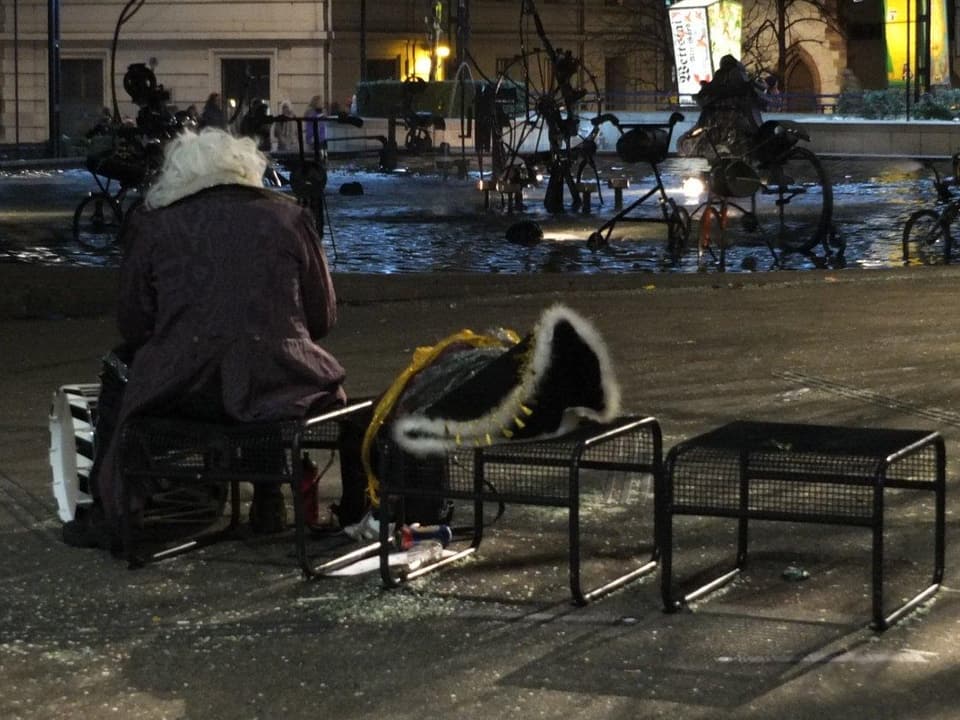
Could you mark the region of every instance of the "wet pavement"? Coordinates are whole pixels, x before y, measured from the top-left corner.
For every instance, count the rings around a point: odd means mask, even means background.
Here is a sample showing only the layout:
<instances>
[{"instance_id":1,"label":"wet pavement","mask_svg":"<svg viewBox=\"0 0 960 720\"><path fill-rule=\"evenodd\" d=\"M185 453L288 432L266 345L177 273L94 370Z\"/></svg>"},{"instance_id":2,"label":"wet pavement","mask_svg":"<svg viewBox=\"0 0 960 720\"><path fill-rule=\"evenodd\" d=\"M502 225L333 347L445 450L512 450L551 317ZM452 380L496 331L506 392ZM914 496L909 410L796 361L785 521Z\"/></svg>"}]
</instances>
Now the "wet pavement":
<instances>
[{"instance_id":1,"label":"wet pavement","mask_svg":"<svg viewBox=\"0 0 960 720\"><path fill-rule=\"evenodd\" d=\"M23 284L67 292L59 313L26 320L0 319L0 345L6 349L0 381L0 575L4 584L0 615L0 717L12 720L67 720L109 717L154 720L313 718L489 718L749 720L955 720L960 699L956 630L960 621L960 590L956 582L960 454L960 403L955 302L959 267L725 275L480 275L381 276L337 275L341 322L324 342L348 369L348 389L354 396L380 391L407 365L414 349L465 327L530 327L542 310L561 299L592 321L609 346L628 410L658 417L666 447L735 418L941 430L948 445L946 586L916 612L882 635L869 631L871 538L866 528L753 522L749 566L733 584L676 615L662 613L656 573L582 609L570 606L566 572L566 522L562 512L509 506L473 558L394 591L383 591L377 574L303 582L294 564L290 535L228 542L133 572L102 552L64 547L49 483L47 414L53 389L64 383L94 380L102 352L116 340L112 316L91 312L95 277L103 288L116 288L112 270L0 264L0 297ZM589 575L649 554L653 515L648 486L620 481L617 493L585 496L584 539L598 563L583 567ZM884 566L891 604L927 583L931 569L930 501L889 502ZM729 520L688 518L677 523L673 571L680 582L692 582L699 569L725 570L733 560L737 529ZM324 481L323 498L336 498L334 470ZM337 550L319 539L310 548L322 558ZM802 582L783 575L794 566L809 574ZM459 506L454 519L469 521L469 510Z\"/></svg>"},{"instance_id":2,"label":"wet pavement","mask_svg":"<svg viewBox=\"0 0 960 720\"><path fill-rule=\"evenodd\" d=\"M133 572L107 554L64 547L50 485L48 413L51 395L60 384L94 382L103 351L115 343L116 250L92 255L72 246L62 225L89 184L81 171L20 173L0 178L0 346L5 349L0 382L0 574L5 586L0 611L0 717L16 720L111 717L151 720L314 718L579 718L723 720L955 720L960 699L956 629L960 623L960 590L956 582L960 455L960 394L955 305L959 268L898 267L901 219L933 190L918 163L851 163L849 179L838 183L838 225L847 232L848 262L844 269L797 272L703 274L662 268L658 232L591 254L584 241L603 215L550 217L530 207L551 238L533 249L506 244L501 234L516 217L477 212L481 201L471 182L415 172L386 176L345 167L333 171L329 197L341 322L324 342L348 369L347 391L356 396L379 393L406 366L415 349L464 328L531 327L543 309L561 300L589 318L609 346L628 411L657 416L667 447L735 418L939 430L946 440L948 469L946 577L939 594L883 635L869 630L871 534L861 528L752 523L750 565L733 584L676 615L663 614L656 573L582 609L569 605L564 514L509 506L472 559L393 591L384 591L376 574L302 582L291 555L291 537L243 538ZM583 568L592 574L650 554L652 519L649 485L621 480L584 496L584 541L599 564ZM890 603L906 597L930 580L930 501L889 503L884 563ZM729 520L690 518L675 529L677 579L691 583L701 568L729 568L737 537ZM361 198L339 196L337 183L358 178L368 192ZM337 497L335 468L321 487L325 502ZM310 545L320 557L337 552L328 538ZM807 573L802 581L789 579L791 567Z\"/></svg>"},{"instance_id":3,"label":"wet pavement","mask_svg":"<svg viewBox=\"0 0 960 720\"><path fill-rule=\"evenodd\" d=\"M691 248L674 265L664 252L667 229L664 223L619 223L608 246L594 252L588 247L587 238L614 214L612 190L601 189L602 205L594 195L592 215L571 212L551 216L542 208L543 186L527 189L523 211L510 213L500 208L498 196L493 196L493 209L484 211L475 168L466 179L440 177L431 158L407 160L396 173L377 173L374 160L332 160L326 197L329 218L324 232L327 251L337 273L425 273L429 272L562 273L696 272L699 266L695 248L699 214L694 214ZM823 161L834 189L834 228L836 243L845 247L843 254L817 246L812 256L786 255L781 262L785 269L894 267L901 264L901 234L906 217L916 208L934 205L933 172L915 160L827 160ZM101 266L116 266L120 248L90 251L72 240L71 225L74 208L96 186L86 170L76 168L60 170L25 170L0 172L0 262ZM702 160L671 159L661 165L668 194L693 213L699 200L686 198L681 187L684 179L701 171ZM727 270L772 269L774 258L760 239L727 250ZM638 166L623 167L607 156L600 160L601 178L624 175L632 179L623 199L627 205L652 187L652 177ZM506 230L520 219L534 220L544 229L544 241L530 246L506 242ZM347 182L360 182L365 193L361 196L341 195L337 190ZM658 210L653 197L641 205L634 215L657 217Z\"/></svg>"}]
</instances>

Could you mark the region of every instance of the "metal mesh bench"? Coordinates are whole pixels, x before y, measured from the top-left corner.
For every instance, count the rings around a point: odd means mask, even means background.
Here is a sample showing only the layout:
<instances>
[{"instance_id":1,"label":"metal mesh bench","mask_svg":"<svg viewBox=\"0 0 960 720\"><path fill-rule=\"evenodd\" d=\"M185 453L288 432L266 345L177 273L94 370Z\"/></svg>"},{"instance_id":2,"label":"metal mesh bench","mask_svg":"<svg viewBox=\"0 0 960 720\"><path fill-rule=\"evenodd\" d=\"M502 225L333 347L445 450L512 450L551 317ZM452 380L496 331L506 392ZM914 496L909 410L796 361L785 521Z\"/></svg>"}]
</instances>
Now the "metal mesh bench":
<instances>
[{"instance_id":1,"label":"metal mesh bench","mask_svg":"<svg viewBox=\"0 0 960 720\"><path fill-rule=\"evenodd\" d=\"M308 557L306 543L308 530L300 487L302 477L301 452L312 449L337 449L341 422L347 415L370 408L373 400L363 400L304 419L257 423L213 423L166 417L135 417L121 429L119 459L122 477L123 535L124 552L130 567L138 567L146 562L169 557L210 544L233 535L240 518L239 482L289 485L293 501L296 556L304 574L311 577L329 572L375 551L376 545L363 548L315 567ZM226 528L210 531L145 556L139 553L140 534L134 526L136 514L132 507L130 489L135 483L160 489L176 486L195 489L216 486L229 486L231 506L229 523ZM152 512L153 520L183 520L181 513L165 518Z\"/></svg>"},{"instance_id":2,"label":"metal mesh bench","mask_svg":"<svg viewBox=\"0 0 960 720\"><path fill-rule=\"evenodd\" d=\"M381 509L386 504L398 521L402 521L404 500L411 498L431 497L469 500L473 505L472 535L469 546L406 574L399 573L389 564L390 542L388 523L380 522L380 562L382 579L387 587L392 587L465 557L479 549L483 535L485 502L567 508L569 533L569 582L574 603L583 605L655 569L657 562L657 550L655 542L650 559L593 589L585 590L581 584L580 503L580 470L614 471L653 476L655 485L659 483L662 467L662 438L659 424L654 418L624 417L607 424L586 424L566 435L551 439L513 442L451 451L445 455L418 458L403 452L390 440L380 442ZM432 484L423 480L432 477L440 480Z\"/></svg>"},{"instance_id":3,"label":"metal mesh bench","mask_svg":"<svg viewBox=\"0 0 960 720\"><path fill-rule=\"evenodd\" d=\"M681 443L670 450L665 463L665 481L656 524L660 532L662 600L668 612L717 589L735 577L747 564L748 521L752 519L816 523L866 527L872 531L872 626L882 631L936 592L942 579L944 563L945 444L937 432L737 421ZM930 585L891 613L883 614L883 570L885 490L897 489L934 494L933 571ZM735 568L678 599L674 594L672 573L673 517L679 515L726 517L739 520Z\"/></svg>"}]
</instances>

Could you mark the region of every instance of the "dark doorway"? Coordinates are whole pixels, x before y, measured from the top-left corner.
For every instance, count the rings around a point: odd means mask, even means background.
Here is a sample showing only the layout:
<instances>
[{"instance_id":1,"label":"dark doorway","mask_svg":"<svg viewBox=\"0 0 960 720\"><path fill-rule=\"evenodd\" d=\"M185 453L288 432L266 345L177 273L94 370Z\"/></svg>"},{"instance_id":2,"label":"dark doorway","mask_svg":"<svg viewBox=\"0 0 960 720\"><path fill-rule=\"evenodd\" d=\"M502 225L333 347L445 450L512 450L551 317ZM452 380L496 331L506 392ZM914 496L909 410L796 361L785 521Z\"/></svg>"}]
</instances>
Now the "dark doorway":
<instances>
[{"instance_id":1,"label":"dark doorway","mask_svg":"<svg viewBox=\"0 0 960 720\"><path fill-rule=\"evenodd\" d=\"M881 89L887 87L886 62L886 46L884 30L884 3L879 0L864 0L860 2L840 3L838 7L841 13L841 18L846 28L847 67L856 77L864 89Z\"/></svg>"},{"instance_id":2,"label":"dark doorway","mask_svg":"<svg viewBox=\"0 0 960 720\"><path fill-rule=\"evenodd\" d=\"M104 106L103 63L102 59L61 59L61 113L60 120L62 133L71 138L83 137L99 120Z\"/></svg>"},{"instance_id":3,"label":"dark doorway","mask_svg":"<svg viewBox=\"0 0 960 720\"><path fill-rule=\"evenodd\" d=\"M366 62L366 79L369 81L384 80L399 80L399 73L400 57L394 58L384 58L368 59Z\"/></svg>"},{"instance_id":4,"label":"dark doorway","mask_svg":"<svg viewBox=\"0 0 960 720\"><path fill-rule=\"evenodd\" d=\"M224 104L224 110L229 122L233 122L243 116L249 108L252 100L257 99L266 100L270 105L270 60L266 58L223 58L221 62L222 96Z\"/></svg>"},{"instance_id":5,"label":"dark doorway","mask_svg":"<svg viewBox=\"0 0 960 720\"><path fill-rule=\"evenodd\" d=\"M627 110L627 79L628 73L627 60L626 56L605 57L605 108L609 110Z\"/></svg>"},{"instance_id":6,"label":"dark doorway","mask_svg":"<svg viewBox=\"0 0 960 720\"><path fill-rule=\"evenodd\" d=\"M806 63L801 60L793 65L787 74L785 89L785 110L792 112L807 113L815 113L819 111L819 101L816 96L819 91L815 84L814 77Z\"/></svg>"}]
</instances>

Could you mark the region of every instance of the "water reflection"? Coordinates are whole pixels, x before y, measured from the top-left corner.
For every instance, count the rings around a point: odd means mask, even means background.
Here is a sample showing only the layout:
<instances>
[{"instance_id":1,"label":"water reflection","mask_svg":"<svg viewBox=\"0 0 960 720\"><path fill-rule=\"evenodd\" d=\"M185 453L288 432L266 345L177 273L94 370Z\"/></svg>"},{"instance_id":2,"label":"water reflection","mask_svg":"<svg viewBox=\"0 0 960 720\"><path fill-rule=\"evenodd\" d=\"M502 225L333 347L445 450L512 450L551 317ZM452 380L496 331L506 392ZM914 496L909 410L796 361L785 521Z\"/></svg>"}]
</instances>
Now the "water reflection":
<instances>
[{"instance_id":1,"label":"water reflection","mask_svg":"<svg viewBox=\"0 0 960 720\"><path fill-rule=\"evenodd\" d=\"M612 191L604 186L590 216L572 212L554 217L542 210L542 190L532 191L522 212L512 214L496 209L484 212L481 194L475 189L476 173L468 180L441 179L427 165L404 173L382 174L346 165L330 169L327 197L328 221L323 240L335 272L375 273L468 271L498 273L550 273L697 272L696 221L690 248L676 265L665 259L666 224L660 223L619 223L608 246L592 253L585 239L614 213ZM846 246L843 258L826 257L821 247L817 256L789 255L780 260L784 270L804 270L821 266L879 268L901 265L901 232L908 214L923 205L932 206L936 196L931 173L916 161L827 161L827 168L834 185L834 221L837 239ZM122 251L116 246L98 252L79 247L72 239L70 225L74 208L94 182L80 169L48 172L30 171L0 174L0 187L5 201L0 206L0 262L71 265L116 266ZM769 270L776 264L764 242L727 249L727 271ZM699 161L669 160L660 167L669 195L683 204L682 182L702 169ZM625 206L648 191L653 182L640 167L620 167L608 162L601 170L605 176L626 174L631 183L622 196ZM521 219L536 221L543 229L544 241L534 246L509 243L505 236L510 225ZM362 196L339 195L338 188L346 182L360 182L365 190ZM657 217L659 210L652 197L637 210Z\"/></svg>"}]
</instances>

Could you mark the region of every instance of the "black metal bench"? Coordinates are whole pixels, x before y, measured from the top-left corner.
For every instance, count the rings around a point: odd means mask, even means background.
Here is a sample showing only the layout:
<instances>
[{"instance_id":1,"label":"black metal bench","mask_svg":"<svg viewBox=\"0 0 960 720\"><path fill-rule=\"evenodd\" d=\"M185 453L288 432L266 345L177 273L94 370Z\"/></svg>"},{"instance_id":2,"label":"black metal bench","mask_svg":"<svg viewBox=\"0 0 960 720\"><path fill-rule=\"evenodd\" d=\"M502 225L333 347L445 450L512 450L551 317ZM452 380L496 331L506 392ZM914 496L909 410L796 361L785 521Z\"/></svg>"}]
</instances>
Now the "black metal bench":
<instances>
[{"instance_id":1,"label":"black metal bench","mask_svg":"<svg viewBox=\"0 0 960 720\"><path fill-rule=\"evenodd\" d=\"M926 431L881 429L738 421L678 444L667 453L665 481L658 507L659 546L661 551L661 590L665 609L670 612L723 586L746 566L749 519L833 524L870 528L872 535L872 616L874 629L884 630L937 591L942 580L944 566L945 446L940 434ZM886 616L883 609L884 493L891 488L935 495L933 526L933 570L930 585ZM738 519L736 567L678 599L673 590L673 517L680 515L725 517Z\"/></svg>"},{"instance_id":2,"label":"black metal bench","mask_svg":"<svg viewBox=\"0 0 960 720\"><path fill-rule=\"evenodd\" d=\"M403 520L403 503L408 498L433 497L470 500L473 505L472 537L468 546L405 574L391 567L389 560L391 545L388 522L380 522L380 569L385 586L392 587L461 559L479 548L484 533L484 502L567 508L569 512L569 579L573 602L583 605L655 569L657 564L657 548L654 542L649 560L589 591L581 587L580 505L580 470L615 471L653 476L655 486L659 486L662 468L662 437L659 424L653 417L623 417L607 424L589 423L566 435L552 439L521 441L451 451L440 457L417 458L403 452L390 439L378 443L381 486L381 518L384 505L399 523ZM431 484L423 482L428 477L439 477L441 481Z\"/></svg>"},{"instance_id":3,"label":"black metal bench","mask_svg":"<svg viewBox=\"0 0 960 720\"><path fill-rule=\"evenodd\" d=\"M289 485L293 501L296 556L305 576L314 577L330 572L376 551L376 543L317 566L308 557L306 543L308 531L300 485L302 478L301 452L312 449L337 449L341 420L372 405L373 400L363 400L304 419L257 423L213 423L166 417L136 416L121 429L119 457L122 486L123 525L122 530L124 553L131 568L202 547L234 535L240 519L239 482ZM167 486L171 484L192 487L222 484L230 487L231 514L227 528L210 531L146 555L139 553L140 532L134 527L136 514L131 505L130 489L135 483Z\"/></svg>"}]
</instances>

